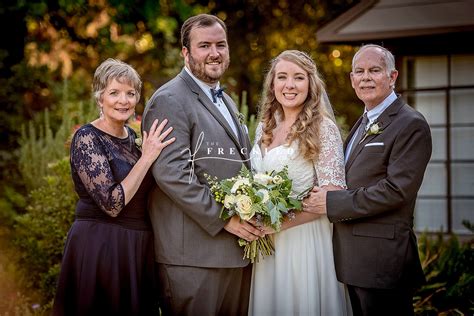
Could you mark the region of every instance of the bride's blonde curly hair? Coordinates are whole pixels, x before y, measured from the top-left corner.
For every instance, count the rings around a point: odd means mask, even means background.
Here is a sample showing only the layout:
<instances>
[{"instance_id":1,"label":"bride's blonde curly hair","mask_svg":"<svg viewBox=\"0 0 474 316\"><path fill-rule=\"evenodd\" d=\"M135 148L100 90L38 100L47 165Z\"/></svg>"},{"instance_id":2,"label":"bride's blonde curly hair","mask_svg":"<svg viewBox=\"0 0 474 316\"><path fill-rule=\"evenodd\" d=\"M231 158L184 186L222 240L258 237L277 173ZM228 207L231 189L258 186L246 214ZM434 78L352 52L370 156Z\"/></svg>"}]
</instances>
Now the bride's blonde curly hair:
<instances>
[{"instance_id":1,"label":"bride's blonde curly hair","mask_svg":"<svg viewBox=\"0 0 474 316\"><path fill-rule=\"evenodd\" d=\"M273 131L277 125L277 118L284 119L284 114L282 106L277 100L275 96L273 82L274 82L276 65L282 60L288 61L297 65L307 72L309 81L308 96L304 102L303 107L286 138L289 145L294 141L298 141L299 151L305 159L313 161L317 158L320 152L320 126L324 116L328 116L327 112L323 103L324 99L321 94L325 90L324 84L320 77L315 63L309 55L303 52L296 50L286 50L281 53L271 61L270 68L265 78L262 93L262 100L260 104L259 118L262 123L262 143L267 147L272 143L273 137Z\"/></svg>"}]
</instances>

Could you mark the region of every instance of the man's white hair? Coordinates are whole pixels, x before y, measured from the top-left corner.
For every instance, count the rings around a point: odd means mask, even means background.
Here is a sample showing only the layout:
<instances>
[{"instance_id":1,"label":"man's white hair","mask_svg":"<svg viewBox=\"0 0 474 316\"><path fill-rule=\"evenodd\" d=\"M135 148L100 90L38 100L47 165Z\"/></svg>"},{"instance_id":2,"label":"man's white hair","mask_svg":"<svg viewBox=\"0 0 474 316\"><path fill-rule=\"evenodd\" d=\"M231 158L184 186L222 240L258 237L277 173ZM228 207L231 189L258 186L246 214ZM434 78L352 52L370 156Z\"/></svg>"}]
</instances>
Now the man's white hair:
<instances>
[{"instance_id":1,"label":"man's white hair","mask_svg":"<svg viewBox=\"0 0 474 316\"><path fill-rule=\"evenodd\" d=\"M352 60L352 70L354 70L355 62L359 55L365 50L371 48L375 48L379 50L382 54L383 58L387 71L389 74L393 71L396 70L395 65L395 60L394 56L390 51L383 47L375 44L368 44L361 46L361 47L355 54Z\"/></svg>"}]
</instances>

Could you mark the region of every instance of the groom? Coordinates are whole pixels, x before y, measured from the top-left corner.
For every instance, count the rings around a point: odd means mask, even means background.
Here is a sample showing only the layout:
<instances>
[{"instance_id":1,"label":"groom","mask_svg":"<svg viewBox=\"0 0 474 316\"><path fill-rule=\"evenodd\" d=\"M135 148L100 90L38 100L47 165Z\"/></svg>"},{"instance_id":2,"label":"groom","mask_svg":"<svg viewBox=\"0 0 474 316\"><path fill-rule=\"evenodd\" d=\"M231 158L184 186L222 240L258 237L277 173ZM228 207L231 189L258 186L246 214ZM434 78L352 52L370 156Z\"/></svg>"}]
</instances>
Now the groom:
<instances>
[{"instance_id":1,"label":"groom","mask_svg":"<svg viewBox=\"0 0 474 316\"><path fill-rule=\"evenodd\" d=\"M377 45L365 45L355 55L352 63L351 82L359 99L365 103L364 115L353 127L345 144L347 190L325 192L317 187L305 203L304 210L327 215L330 221L334 223L333 242L336 271L339 280L348 285L354 315L413 315L412 298L413 288L425 280L419 259L416 238L413 229L413 217L416 198L432 149L431 135L429 127L423 116L405 103L403 99L393 91L398 74L393 55L386 49Z\"/></svg>"},{"instance_id":2,"label":"groom","mask_svg":"<svg viewBox=\"0 0 474 316\"><path fill-rule=\"evenodd\" d=\"M238 237L251 241L263 234L247 222L240 222L237 215L225 223L219 216L222 206L213 199L204 174L228 179L239 172L243 162L249 167L248 156L251 146L246 131L237 118L237 109L230 97L221 91L219 81L230 63L225 23L213 15L201 14L187 19L181 28L182 53L186 65L180 74L157 90L147 104L143 117L143 130L149 130L154 120L167 118L177 141L154 163L152 171L157 185L150 194L150 215L155 238L155 255L157 264L160 306L164 315L246 315L248 307L251 270L248 260L242 260L243 252L237 241Z\"/></svg>"}]
</instances>

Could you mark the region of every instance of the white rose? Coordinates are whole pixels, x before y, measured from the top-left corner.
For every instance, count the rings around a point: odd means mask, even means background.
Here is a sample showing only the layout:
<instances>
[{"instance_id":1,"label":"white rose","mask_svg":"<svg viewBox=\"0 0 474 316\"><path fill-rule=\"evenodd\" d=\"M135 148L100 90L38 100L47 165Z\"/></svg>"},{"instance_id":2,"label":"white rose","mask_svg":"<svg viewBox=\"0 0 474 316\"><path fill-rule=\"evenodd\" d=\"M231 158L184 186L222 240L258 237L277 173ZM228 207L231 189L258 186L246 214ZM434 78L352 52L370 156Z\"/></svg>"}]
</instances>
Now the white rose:
<instances>
[{"instance_id":1,"label":"white rose","mask_svg":"<svg viewBox=\"0 0 474 316\"><path fill-rule=\"evenodd\" d=\"M224 207L228 209L230 209L232 205L236 203L236 197L233 195L226 195L224 201Z\"/></svg>"},{"instance_id":2,"label":"white rose","mask_svg":"<svg viewBox=\"0 0 474 316\"><path fill-rule=\"evenodd\" d=\"M261 193L262 195L262 203L266 203L270 198L270 196L268 190L263 189L259 189L257 192L257 193Z\"/></svg>"},{"instance_id":3,"label":"white rose","mask_svg":"<svg viewBox=\"0 0 474 316\"><path fill-rule=\"evenodd\" d=\"M260 183L258 184L266 185L272 182L273 178L270 176L266 174L262 173L258 173L254 175L254 178L255 182Z\"/></svg>"},{"instance_id":4,"label":"white rose","mask_svg":"<svg viewBox=\"0 0 474 316\"><path fill-rule=\"evenodd\" d=\"M236 198L236 203L237 211L242 219L247 221L251 219L255 214L255 209L252 207L252 203L251 198L245 195L238 195Z\"/></svg>"},{"instance_id":5,"label":"white rose","mask_svg":"<svg viewBox=\"0 0 474 316\"><path fill-rule=\"evenodd\" d=\"M231 189L231 193L236 193L236 191L241 187L239 186L246 185L250 185L249 179L245 178L243 178L236 181Z\"/></svg>"},{"instance_id":6,"label":"white rose","mask_svg":"<svg viewBox=\"0 0 474 316\"><path fill-rule=\"evenodd\" d=\"M275 175L273 178L273 183L275 184L279 184L283 183L284 180L283 179L280 175Z\"/></svg>"},{"instance_id":7,"label":"white rose","mask_svg":"<svg viewBox=\"0 0 474 316\"><path fill-rule=\"evenodd\" d=\"M136 146L139 148L141 148L142 144L143 143L142 138L136 138L135 141Z\"/></svg>"},{"instance_id":8,"label":"white rose","mask_svg":"<svg viewBox=\"0 0 474 316\"><path fill-rule=\"evenodd\" d=\"M373 134L378 134L379 132L379 128L378 124L374 124L372 125L371 125L370 129L370 133Z\"/></svg>"}]
</instances>

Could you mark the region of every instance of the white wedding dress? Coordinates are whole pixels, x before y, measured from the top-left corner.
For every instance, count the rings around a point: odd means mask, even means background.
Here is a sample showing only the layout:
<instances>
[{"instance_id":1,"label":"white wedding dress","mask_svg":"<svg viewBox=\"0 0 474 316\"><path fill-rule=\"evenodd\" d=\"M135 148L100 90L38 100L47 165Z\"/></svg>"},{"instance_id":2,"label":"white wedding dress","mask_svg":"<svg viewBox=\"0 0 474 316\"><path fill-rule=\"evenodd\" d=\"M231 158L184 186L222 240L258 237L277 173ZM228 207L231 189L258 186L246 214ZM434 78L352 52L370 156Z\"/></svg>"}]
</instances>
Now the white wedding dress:
<instances>
[{"instance_id":1,"label":"white wedding dress","mask_svg":"<svg viewBox=\"0 0 474 316\"><path fill-rule=\"evenodd\" d=\"M329 316L352 315L349 296L346 287L337 280L334 266L332 242L332 226L326 215L315 220L274 234L275 255L265 257L253 265L251 292L249 310L249 315L261 316L268 315L296 315ZM345 187L344 163L341 138L338 130L334 122L326 118L322 121L321 134L321 152L319 161L312 163L301 156L298 151L297 143L293 142L291 146L283 145L262 153L259 144L262 132L261 123L257 128L255 144L251 152L251 160L253 172L264 172L274 170L280 171L287 164L289 176L293 182L293 191L299 193L312 186L315 182L315 172L318 186L331 184Z\"/></svg>"}]
</instances>

